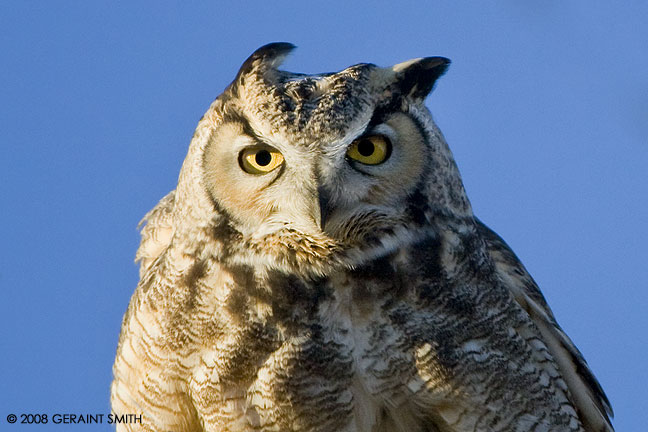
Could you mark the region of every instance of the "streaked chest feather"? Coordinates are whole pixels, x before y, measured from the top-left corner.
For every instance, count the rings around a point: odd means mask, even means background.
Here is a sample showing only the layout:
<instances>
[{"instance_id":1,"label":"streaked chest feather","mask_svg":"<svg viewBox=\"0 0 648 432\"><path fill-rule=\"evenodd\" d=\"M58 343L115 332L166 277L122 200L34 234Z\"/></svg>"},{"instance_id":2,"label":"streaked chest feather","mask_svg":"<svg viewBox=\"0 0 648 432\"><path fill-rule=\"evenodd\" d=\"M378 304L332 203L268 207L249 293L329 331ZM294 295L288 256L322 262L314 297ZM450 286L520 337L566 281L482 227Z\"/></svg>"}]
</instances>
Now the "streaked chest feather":
<instances>
[{"instance_id":1,"label":"streaked chest feather","mask_svg":"<svg viewBox=\"0 0 648 432\"><path fill-rule=\"evenodd\" d=\"M308 301L299 301L297 292L292 292L293 298L284 300L300 304L260 304L248 302L247 319L224 329L220 338L209 349L203 349L192 371L191 389L196 407L205 424L236 431L261 430L345 431L417 431L412 408L405 403L423 387L416 371L416 353L408 348L407 336L390 324L383 284L393 284L393 280L376 279L359 283L357 279L346 274L341 274L328 280L316 308L307 313ZM221 293L218 301L225 314L234 293ZM301 286L298 280L279 281L293 290L313 287ZM288 313L291 307L301 307L301 311ZM286 314L268 315L274 309Z\"/></svg>"},{"instance_id":2,"label":"streaked chest feather","mask_svg":"<svg viewBox=\"0 0 648 432\"><path fill-rule=\"evenodd\" d=\"M519 423L526 412L548 410L541 391L556 372L551 368L544 372L534 366L528 369L529 341L535 340L521 311L496 283L481 275L481 282L475 281L472 271L454 275L451 282L433 261L436 242L429 240L400 260L398 254L378 259L365 266L316 280L278 272L266 272L260 277L251 269L239 268L234 271L204 269L205 278L197 281L193 289L196 307L187 316L188 339L196 337L201 347L190 370L189 393L205 430L266 431L419 432L445 430L443 425L453 425L451 430L478 430L486 425ZM487 402L493 392L514 404L522 397L529 401L501 415L501 410L488 408ZM506 389L514 379L517 392ZM559 408L561 399L549 400Z\"/></svg>"}]
</instances>

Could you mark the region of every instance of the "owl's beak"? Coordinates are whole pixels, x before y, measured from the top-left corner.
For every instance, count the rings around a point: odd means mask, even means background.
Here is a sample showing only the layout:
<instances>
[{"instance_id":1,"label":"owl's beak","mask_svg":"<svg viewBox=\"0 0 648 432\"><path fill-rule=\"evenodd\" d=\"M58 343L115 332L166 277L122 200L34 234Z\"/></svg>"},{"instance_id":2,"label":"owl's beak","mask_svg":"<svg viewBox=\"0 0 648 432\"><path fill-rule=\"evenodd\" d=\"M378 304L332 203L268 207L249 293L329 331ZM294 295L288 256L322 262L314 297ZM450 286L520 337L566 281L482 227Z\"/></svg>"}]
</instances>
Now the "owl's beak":
<instances>
[{"instance_id":1,"label":"owl's beak","mask_svg":"<svg viewBox=\"0 0 648 432\"><path fill-rule=\"evenodd\" d=\"M327 218L330 214L330 205L331 197L329 192L324 188L320 186L318 189L319 213L319 220L317 221L319 226L322 231L324 230Z\"/></svg>"}]
</instances>

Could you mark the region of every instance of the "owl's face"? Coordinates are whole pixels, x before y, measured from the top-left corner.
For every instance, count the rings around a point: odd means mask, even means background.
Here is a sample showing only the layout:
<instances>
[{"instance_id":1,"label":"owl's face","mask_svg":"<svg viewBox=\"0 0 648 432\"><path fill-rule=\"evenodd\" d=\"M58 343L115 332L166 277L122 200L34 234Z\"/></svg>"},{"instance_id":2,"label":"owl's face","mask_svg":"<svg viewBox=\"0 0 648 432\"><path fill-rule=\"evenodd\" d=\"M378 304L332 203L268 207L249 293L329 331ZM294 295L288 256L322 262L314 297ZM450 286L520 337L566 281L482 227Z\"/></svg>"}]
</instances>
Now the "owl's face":
<instances>
[{"instance_id":1,"label":"owl's face","mask_svg":"<svg viewBox=\"0 0 648 432\"><path fill-rule=\"evenodd\" d=\"M388 69L365 63L353 66L338 73L307 76L277 70L276 66L292 47L287 44L272 44L258 50L246 61L234 82L212 106L219 113L204 145L202 159L204 186L220 216L226 213L230 227L240 233L240 237L260 250L282 248L289 254L303 254L309 262L344 255L349 259L354 251L375 256L388 251L416 236L417 229L430 224L430 214L468 205L464 196L451 196L447 190L461 184L452 158L423 101L450 61L442 58L417 59Z\"/></svg>"}]
</instances>

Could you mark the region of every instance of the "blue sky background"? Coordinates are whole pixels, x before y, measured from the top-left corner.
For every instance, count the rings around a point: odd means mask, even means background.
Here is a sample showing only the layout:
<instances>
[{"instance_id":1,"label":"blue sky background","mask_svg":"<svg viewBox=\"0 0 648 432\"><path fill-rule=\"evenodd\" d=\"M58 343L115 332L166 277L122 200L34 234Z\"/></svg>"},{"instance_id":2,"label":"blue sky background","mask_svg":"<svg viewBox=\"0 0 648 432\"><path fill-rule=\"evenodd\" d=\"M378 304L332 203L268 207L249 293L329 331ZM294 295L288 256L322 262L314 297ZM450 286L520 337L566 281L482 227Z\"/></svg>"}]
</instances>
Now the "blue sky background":
<instances>
[{"instance_id":1,"label":"blue sky background","mask_svg":"<svg viewBox=\"0 0 648 432\"><path fill-rule=\"evenodd\" d=\"M0 14L0 430L70 430L68 425L7 425L5 418L8 413L108 413L112 365L121 319L139 277L133 260L139 237L135 227L144 214L174 186L196 122L253 50L270 41L289 41L299 46L283 68L308 73L334 71L362 61L387 66L415 57L442 55L454 61L427 102L455 154L476 214L509 242L542 288L560 323L581 349L614 405L617 431L643 430L648 422L648 336L648 229L648 3L644 1L432 1L226 2L2 1ZM75 430L111 430L109 426L77 426Z\"/></svg>"}]
</instances>

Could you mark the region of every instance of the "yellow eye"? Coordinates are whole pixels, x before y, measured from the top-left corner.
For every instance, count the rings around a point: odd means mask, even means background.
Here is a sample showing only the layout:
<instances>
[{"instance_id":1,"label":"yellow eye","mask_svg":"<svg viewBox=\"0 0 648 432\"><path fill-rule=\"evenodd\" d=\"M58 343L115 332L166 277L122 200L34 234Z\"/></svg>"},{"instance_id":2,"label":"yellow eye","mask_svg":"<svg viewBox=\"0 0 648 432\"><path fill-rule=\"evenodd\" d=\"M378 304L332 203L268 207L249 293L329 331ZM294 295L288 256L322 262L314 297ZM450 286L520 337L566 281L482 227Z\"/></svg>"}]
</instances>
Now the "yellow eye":
<instances>
[{"instance_id":1,"label":"yellow eye","mask_svg":"<svg viewBox=\"0 0 648 432\"><path fill-rule=\"evenodd\" d=\"M377 165L382 163L389 158L391 151L391 144L388 138L382 135L370 135L354 140L347 151L347 156L356 161L368 165Z\"/></svg>"},{"instance_id":2,"label":"yellow eye","mask_svg":"<svg viewBox=\"0 0 648 432\"><path fill-rule=\"evenodd\" d=\"M242 151L239 157L239 162L243 170L251 174L264 174L273 170L283 163L284 159L283 155L276 150L268 148L249 148Z\"/></svg>"}]
</instances>

